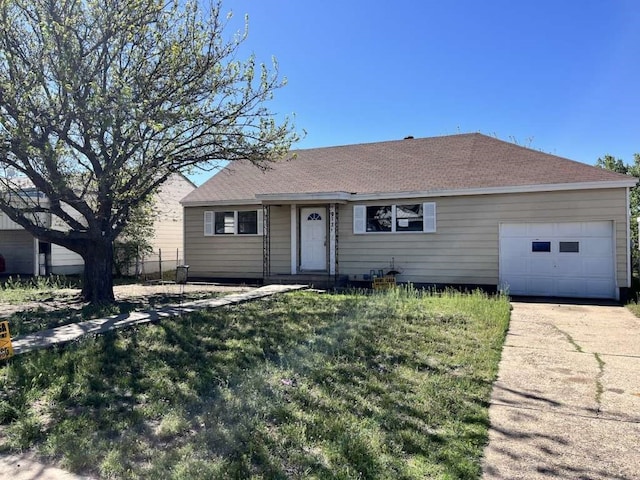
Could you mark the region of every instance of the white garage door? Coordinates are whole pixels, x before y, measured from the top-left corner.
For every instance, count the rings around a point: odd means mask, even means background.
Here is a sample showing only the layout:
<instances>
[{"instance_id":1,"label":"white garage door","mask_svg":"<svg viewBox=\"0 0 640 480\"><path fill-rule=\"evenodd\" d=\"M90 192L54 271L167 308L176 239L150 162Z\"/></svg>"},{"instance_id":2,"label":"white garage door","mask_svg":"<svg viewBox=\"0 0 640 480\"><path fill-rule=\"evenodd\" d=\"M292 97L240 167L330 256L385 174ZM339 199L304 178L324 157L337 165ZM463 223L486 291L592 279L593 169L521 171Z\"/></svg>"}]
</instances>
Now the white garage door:
<instances>
[{"instance_id":1,"label":"white garage door","mask_svg":"<svg viewBox=\"0 0 640 480\"><path fill-rule=\"evenodd\" d=\"M546 223L506 223L500 225L500 285L508 288L510 295L548 296L590 298L616 298L615 280L613 226L611 221L596 222Z\"/></svg>"}]
</instances>

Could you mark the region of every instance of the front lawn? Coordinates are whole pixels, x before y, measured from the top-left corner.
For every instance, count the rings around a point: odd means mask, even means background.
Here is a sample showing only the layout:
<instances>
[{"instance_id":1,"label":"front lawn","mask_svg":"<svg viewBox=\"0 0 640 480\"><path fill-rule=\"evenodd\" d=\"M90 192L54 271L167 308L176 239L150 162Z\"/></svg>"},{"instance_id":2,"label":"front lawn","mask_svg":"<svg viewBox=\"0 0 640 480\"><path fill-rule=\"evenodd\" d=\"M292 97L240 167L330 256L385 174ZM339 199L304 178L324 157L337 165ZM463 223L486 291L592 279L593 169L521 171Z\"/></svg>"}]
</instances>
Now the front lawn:
<instances>
[{"instance_id":1,"label":"front lawn","mask_svg":"<svg viewBox=\"0 0 640 480\"><path fill-rule=\"evenodd\" d=\"M0 368L0 449L36 448L42 454L60 459L64 468L108 478L198 479L219 478L396 478L480 478L482 450L487 438L489 398L509 317L508 299L476 293L432 295L398 289L385 294L367 295L359 293L335 295L297 292L226 308L203 312L85 340L62 348L18 356Z\"/></svg>"}]
</instances>

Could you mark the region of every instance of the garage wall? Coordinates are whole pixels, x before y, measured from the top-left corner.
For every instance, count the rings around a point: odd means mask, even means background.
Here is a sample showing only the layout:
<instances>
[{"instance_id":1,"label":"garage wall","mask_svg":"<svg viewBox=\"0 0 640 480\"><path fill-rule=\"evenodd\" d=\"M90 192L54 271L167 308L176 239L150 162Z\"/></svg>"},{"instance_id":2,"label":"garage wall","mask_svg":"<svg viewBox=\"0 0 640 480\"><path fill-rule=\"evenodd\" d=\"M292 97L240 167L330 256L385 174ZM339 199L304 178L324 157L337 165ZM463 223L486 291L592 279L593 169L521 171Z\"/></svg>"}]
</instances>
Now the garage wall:
<instances>
[{"instance_id":1,"label":"garage wall","mask_svg":"<svg viewBox=\"0 0 640 480\"><path fill-rule=\"evenodd\" d=\"M57 244L51 244L50 269L50 273L58 275L66 275L79 274L83 273L84 267L84 262L81 256Z\"/></svg>"},{"instance_id":2,"label":"garage wall","mask_svg":"<svg viewBox=\"0 0 640 480\"><path fill-rule=\"evenodd\" d=\"M616 268L618 287L627 286L626 229L626 189L602 189L579 191L531 193L407 199L400 202L386 201L357 202L364 205L408 204L429 201L436 201L437 232L433 233L385 233L353 234L353 204L340 206L339 225L339 268L341 274L357 275L360 279L372 269L388 269L393 258L396 269L402 271L397 280L419 283L481 284L497 285L499 278L499 223L504 222L562 222L608 220L614 222L616 253Z\"/></svg>"},{"instance_id":3,"label":"garage wall","mask_svg":"<svg viewBox=\"0 0 640 480\"><path fill-rule=\"evenodd\" d=\"M4 257L6 266L4 274L21 274L32 275L34 272L34 238L26 230L2 230L0 233L0 254Z\"/></svg>"}]
</instances>

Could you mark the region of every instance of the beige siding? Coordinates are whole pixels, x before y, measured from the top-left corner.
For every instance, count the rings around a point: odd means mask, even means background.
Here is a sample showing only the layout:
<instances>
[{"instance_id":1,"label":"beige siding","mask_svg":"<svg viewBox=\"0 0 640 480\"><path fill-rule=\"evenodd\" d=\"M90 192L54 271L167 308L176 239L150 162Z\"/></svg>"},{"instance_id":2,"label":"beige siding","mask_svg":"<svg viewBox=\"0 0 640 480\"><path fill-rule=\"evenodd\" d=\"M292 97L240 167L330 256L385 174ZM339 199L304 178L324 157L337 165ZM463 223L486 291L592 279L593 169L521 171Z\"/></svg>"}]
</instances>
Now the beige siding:
<instances>
[{"instance_id":1,"label":"beige siding","mask_svg":"<svg viewBox=\"0 0 640 480\"><path fill-rule=\"evenodd\" d=\"M185 262L190 266L189 275L193 277L250 278L263 278L263 237L258 235L222 235L204 236L204 211L223 211L261 209L259 205L254 206L230 207L190 207L184 209L185 235Z\"/></svg>"},{"instance_id":2,"label":"beige siding","mask_svg":"<svg viewBox=\"0 0 640 480\"><path fill-rule=\"evenodd\" d=\"M626 249L626 189L606 189L600 190L450 197L431 199L401 200L404 204L435 200L437 207L437 233L407 233L353 234L353 204L341 206L339 221L339 262L341 274L357 275L360 279L372 269L388 269L393 259L396 269L402 272L398 280L421 283L497 284L499 272L498 232L500 222L560 222L610 220L614 222L616 250L616 264L618 287L627 286ZM362 204L379 205L393 202L373 201Z\"/></svg>"},{"instance_id":3,"label":"beige siding","mask_svg":"<svg viewBox=\"0 0 640 480\"><path fill-rule=\"evenodd\" d=\"M433 233L383 233L354 235L353 230L353 203L339 206L338 246L339 274L355 277L360 280L372 270L389 270L392 263L400 272L399 281L421 283L465 284L497 285L499 274L499 224L503 222L559 222L607 220L615 223L616 267L618 287L627 286L626 229L626 189L604 189L585 191L484 195L404 200L400 202L384 201L357 202L361 204L378 205L397 203L415 203L435 201L437 206L437 231ZM262 274L262 236L203 236L203 218L205 210L232 210L261 208L256 205L249 207L185 207L186 261L190 266L190 274L197 276L236 277L260 278ZM271 206L271 273L290 273L291 262L290 206Z\"/></svg>"},{"instance_id":4,"label":"beige siding","mask_svg":"<svg viewBox=\"0 0 640 480\"><path fill-rule=\"evenodd\" d=\"M291 217L289 204L282 206L270 206L270 213L271 217L270 222L271 233L270 238L270 247L271 269L271 274L291 274Z\"/></svg>"},{"instance_id":5,"label":"beige siding","mask_svg":"<svg viewBox=\"0 0 640 480\"><path fill-rule=\"evenodd\" d=\"M183 208L179 201L195 188L191 182L181 175L175 174L162 186L155 198L154 209L156 213L156 218L154 222L154 236L151 242L153 252L144 257L144 272L149 273L159 271L159 261L161 257L164 271L175 269L176 263L184 263L184 241Z\"/></svg>"}]
</instances>

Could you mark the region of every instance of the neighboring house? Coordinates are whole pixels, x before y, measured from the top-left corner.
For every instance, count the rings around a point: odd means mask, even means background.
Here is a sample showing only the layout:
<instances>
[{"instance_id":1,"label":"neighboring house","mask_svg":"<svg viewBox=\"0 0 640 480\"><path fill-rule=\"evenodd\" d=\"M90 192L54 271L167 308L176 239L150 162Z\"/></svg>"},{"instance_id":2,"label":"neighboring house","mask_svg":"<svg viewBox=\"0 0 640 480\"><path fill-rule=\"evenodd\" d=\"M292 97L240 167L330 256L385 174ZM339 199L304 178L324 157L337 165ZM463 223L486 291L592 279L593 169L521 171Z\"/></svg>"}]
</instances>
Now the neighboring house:
<instances>
[{"instance_id":1,"label":"neighboring house","mask_svg":"<svg viewBox=\"0 0 640 480\"><path fill-rule=\"evenodd\" d=\"M55 274L78 274L83 272L83 260L78 254L58 245L39 241L19 225L9 219L4 213L0 212L0 252L5 262L5 271L0 273L7 275L20 274L32 275ZM156 215L154 226L154 237L151 241L153 252L144 258L144 264L139 268L146 273L158 272L159 268L158 251L162 250L163 269L169 270L175 268L176 256L180 256L177 262L182 263L183 255L183 236L182 209L179 200L194 189L195 185L183 175L175 174L161 187L155 198L154 208ZM54 216L42 220L53 228L63 229L67 226ZM25 191L35 195L40 195L36 191L25 188ZM47 199L41 196L43 202Z\"/></svg>"},{"instance_id":2,"label":"neighboring house","mask_svg":"<svg viewBox=\"0 0 640 480\"><path fill-rule=\"evenodd\" d=\"M379 272L397 271L397 281L429 285L460 285L506 288L511 294L543 296L619 298L630 285L629 189L636 184L637 179L477 134L460 135L300 150L292 160L276 163L266 172L244 162L233 163L183 199L185 226L185 254L191 277L250 278L266 282L307 281L318 275L334 280L366 281Z\"/></svg>"}]
</instances>

